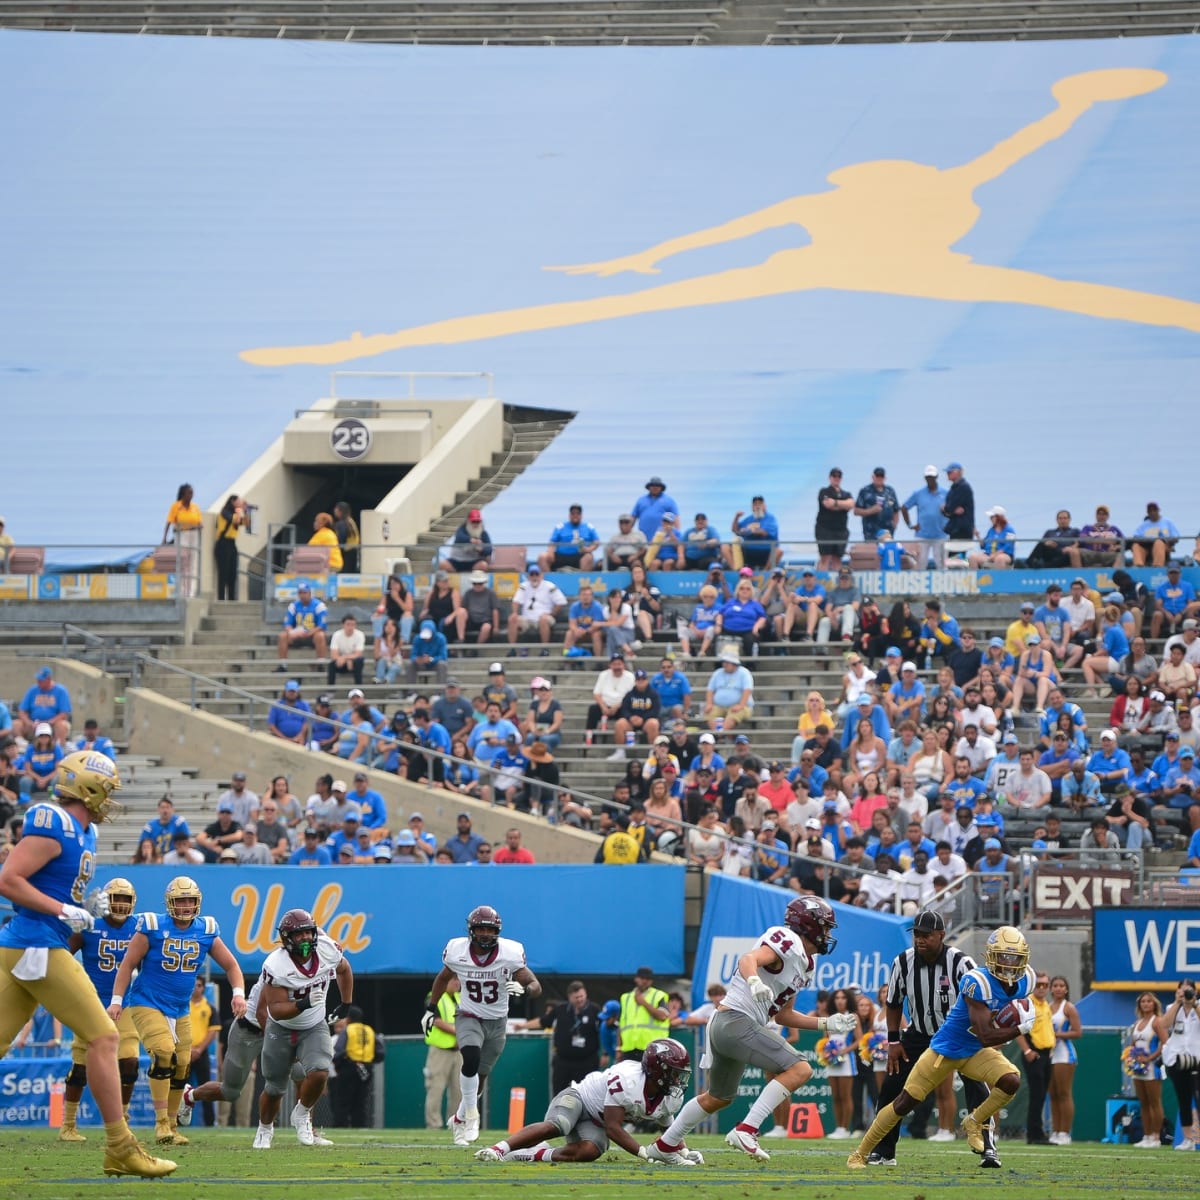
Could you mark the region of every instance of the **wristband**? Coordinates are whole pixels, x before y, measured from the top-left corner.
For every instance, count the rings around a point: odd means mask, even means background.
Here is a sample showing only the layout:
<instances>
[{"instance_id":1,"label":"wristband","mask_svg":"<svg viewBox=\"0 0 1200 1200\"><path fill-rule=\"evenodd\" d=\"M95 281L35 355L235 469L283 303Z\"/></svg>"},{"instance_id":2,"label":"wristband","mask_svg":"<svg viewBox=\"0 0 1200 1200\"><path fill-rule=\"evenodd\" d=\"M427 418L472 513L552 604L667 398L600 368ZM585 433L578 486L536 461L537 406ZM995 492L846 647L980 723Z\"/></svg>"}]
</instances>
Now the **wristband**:
<instances>
[{"instance_id":1,"label":"wristband","mask_svg":"<svg viewBox=\"0 0 1200 1200\"><path fill-rule=\"evenodd\" d=\"M114 1005L119 1007L123 1005L123 996L119 994L113 993L110 999L110 1007Z\"/></svg>"},{"instance_id":2,"label":"wristband","mask_svg":"<svg viewBox=\"0 0 1200 1200\"><path fill-rule=\"evenodd\" d=\"M816 1028L818 1032L826 1032L828 1025L828 1020L824 1017L819 1017L817 1020L817 1024Z\"/></svg>"},{"instance_id":3,"label":"wristband","mask_svg":"<svg viewBox=\"0 0 1200 1200\"><path fill-rule=\"evenodd\" d=\"M234 987L232 990L232 994L234 998L245 998L245 990L241 987Z\"/></svg>"},{"instance_id":4,"label":"wristband","mask_svg":"<svg viewBox=\"0 0 1200 1200\"><path fill-rule=\"evenodd\" d=\"M901 1040L901 1036L899 1032L888 1031L887 1036L888 1045L895 1044L899 1044Z\"/></svg>"}]
</instances>

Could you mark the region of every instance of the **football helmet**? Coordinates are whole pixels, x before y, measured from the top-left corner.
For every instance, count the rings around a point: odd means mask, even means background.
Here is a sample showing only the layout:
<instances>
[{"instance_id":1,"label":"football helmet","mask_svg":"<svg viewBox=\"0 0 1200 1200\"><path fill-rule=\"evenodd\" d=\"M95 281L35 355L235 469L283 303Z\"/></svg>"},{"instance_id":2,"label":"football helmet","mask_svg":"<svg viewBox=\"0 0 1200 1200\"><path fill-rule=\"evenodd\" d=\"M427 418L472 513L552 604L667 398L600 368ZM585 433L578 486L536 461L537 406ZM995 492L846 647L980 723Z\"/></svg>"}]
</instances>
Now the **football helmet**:
<instances>
[{"instance_id":1,"label":"football helmet","mask_svg":"<svg viewBox=\"0 0 1200 1200\"><path fill-rule=\"evenodd\" d=\"M117 767L110 757L95 751L78 751L65 756L59 764L53 787L55 799L82 802L92 817L100 823L121 813L121 806L110 796L121 787Z\"/></svg>"},{"instance_id":2,"label":"football helmet","mask_svg":"<svg viewBox=\"0 0 1200 1200\"><path fill-rule=\"evenodd\" d=\"M281 944L291 957L299 962L307 961L315 953L318 928L316 923L309 911L299 908L286 911L280 922L277 931Z\"/></svg>"},{"instance_id":3,"label":"football helmet","mask_svg":"<svg viewBox=\"0 0 1200 1200\"><path fill-rule=\"evenodd\" d=\"M1030 954L1028 943L1018 928L1003 925L992 932L986 944L985 961L986 968L997 978L1006 983L1013 984L1021 978L1028 965Z\"/></svg>"},{"instance_id":4,"label":"football helmet","mask_svg":"<svg viewBox=\"0 0 1200 1200\"><path fill-rule=\"evenodd\" d=\"M480 905L473 909L467 917L467 927L471 944L478 951L490 951L497 946L502 927L501 917L495 909L486 905Z\"/></svg>"},{"instance_id":5,"label":"football helmet","mask_svg":"<svg viewBox=\"0 0 1200 1200\"><path fill-rule=\"evenodd\" d=\"M651 1042L645 1050L642 1062L645 1077L656 1086L662 1094L681 1096L686 1089L691 1075L690 1055L682 1043L672 1038L660 1038Z\"/></svg>"},{"instance_id":6,"label":"football helmet","mask_svg":"<svg viewBox=\"0 0 1200 1200\"><path fill-rule=\"evenodd\" d=\"M172 919L182 921L192 920L200 914L202 895L200 888L192 878L185 876L180 876L173 879L166 889L165 898L167 911Z\"/></svg>"},{"instance_id":7,"label":"football helmet","mask_svg":"<svg viewBox=\"0 0 1200 1200\"><path fill-rule=\"evenodd\" d=\"M831 907L826 901L815 896L802 896L790 901L785 911L784 924L794 932L808 939L818 954L827 954L833 952L838 940L831 935L838 923Z\"/></svg>"},{"instance_id":8,"label":"football helmet","mask_svg":"<svg viewBox=\"0 0 1200 1200\"><path fill-rule=\"evenodd\" d=\"M136 890L128 878L116 877L109 881L102 890L105 915L122 922L132 915L136 906Z\"/></svg>"}]
</instances>

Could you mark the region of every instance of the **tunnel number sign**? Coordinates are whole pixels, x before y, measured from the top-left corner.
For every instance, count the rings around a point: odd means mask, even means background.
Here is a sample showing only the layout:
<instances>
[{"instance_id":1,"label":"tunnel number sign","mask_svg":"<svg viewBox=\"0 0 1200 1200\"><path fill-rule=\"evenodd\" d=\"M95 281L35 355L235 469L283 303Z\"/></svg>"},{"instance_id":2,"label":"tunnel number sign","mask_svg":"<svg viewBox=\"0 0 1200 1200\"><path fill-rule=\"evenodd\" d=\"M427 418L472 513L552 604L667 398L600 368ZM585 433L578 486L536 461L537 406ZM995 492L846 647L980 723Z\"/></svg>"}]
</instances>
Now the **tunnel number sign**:
<instances>
[{"instance_id":1,"label":"tunnel number sign","mask_svg":"<svg viewBox=\"0 0 1200 1200\"><path fill-rule=\"evenodd\" d=\"M345 418L340 420L333 426L330 436L331 447L336 455L344 461L351 462L361 459L368 454L371 444L371 432L367 425L355 418Z\"/></svg>"}]
</instances>

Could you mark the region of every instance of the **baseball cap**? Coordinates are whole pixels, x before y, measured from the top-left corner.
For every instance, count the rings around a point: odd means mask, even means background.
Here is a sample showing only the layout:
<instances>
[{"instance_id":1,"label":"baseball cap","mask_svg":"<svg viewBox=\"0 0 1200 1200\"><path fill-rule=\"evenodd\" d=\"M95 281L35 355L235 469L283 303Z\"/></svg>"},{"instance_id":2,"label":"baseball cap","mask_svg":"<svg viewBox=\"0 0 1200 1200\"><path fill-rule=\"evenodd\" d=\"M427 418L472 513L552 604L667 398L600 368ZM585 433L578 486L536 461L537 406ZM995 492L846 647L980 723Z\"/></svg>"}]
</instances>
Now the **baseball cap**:
<instances>
[{"instance_id":1,"label":"baseball cap","mask_svg":"<svg viewBox=\"0 0 1200 1200\"><path fill-rule=\"evenodd\" d=\"M234 781L245 781L247 777L245 772L240 770L232 772L231 779Z\"/></svg>"},{"instance_id":2,"label":"baseball cap","mask_svg":"<svg viewBox=\"0 0 1200 1200\"><path fill-rule=\"evenodd\" d=\"M763 822L760 827L760 831L768 831L775 832L778 828L777 824L772 821L768 820Z\"/></svg>"},{"instance_id":3,"label":"baseball cap","mask_svg":"<svg viewBox=\"0 0 1200 1200\"><path fill-rule=\"evenodd\" d=\"M805 827L807 830L818 831L822 830L823 826L822 822L816 818L810 818L806 820Z\"/></svg>"},{"instance_id":4,"label":"baseball cap","mask_svg":"<svg viewBox=\"0 0 1200 1200\"><path fill-rule=\"evenodd\" d=\"M366 827L360 827L356 834L358 838L365 838L369 839L371 836L371 830Z\"/></svg>"},{"instance_id":5,"label":"baseball cap","mask_svg":"<svg viewBox=\"0 0 1200 1200\"><path fill-rule=\"evenodd\" d=\"M1026 601L1021 604L1020 609L1023 612L1028 611L1030 612L1035 611L1036 605L1030 601Z\"/></svg>"},{"instance_id":6,"label":"baseball cap","mask_svg":"<svg viewBox=\"0 0 1200 1200\"><path fill-rule=\"evenodd\" d=\"M858 698L857 703L858 707L868 707L873 706L874 702L871 696L865 693Z\"/></svg>"},{"instance_id":7,"label":"baseball cap","mask_svg":"<svg viewBox=\"0 0 1200 1200\"><path fill-rule=\"evenodd\" d=\"M231 847L227 847L219 854L219 861L237 861L237 852Z\"/></svg>"},{"instance_id":8,"label":"baseball cap","mask_svg":"<svg viewBox=\"0 0 1200 1200\"><path fill-rule=\"evenodd\" d=\"M930 464L925 466L923 474L925 478L936 478L939 474L939 472L935 465Z\"/></svg>"},{"instance_id":9,"label":"baseball cap","mask_svg":"<svg viewBox=\"0 0 1200 1200\"><path fill-rule=\"evenodd\" d=\"M947 465L946 469L947 471L956 470L962 470L963 468L961 462L953 461Z\"/></svg>"},{"instance_id":10,"label":"baseball cap","mask_svg":"<svg viewBox=\"0 0 1200 1200\"><path fill-rule=\"evenodd\" d=\"M311 584L309 580L302 578L296 581L297 592L311 591Z\"/></svg>"},{"instance_id":11,"label":"baseball cap","mask_svg":"<svg viewBox=\"0 0 1200 1200\"><path fill-rule=\"evenodd\" d=\"M53 736L53 728L49 723L41 722L35 726L35 737L46 736Z\"/></svg>"},{"instance_id":12,"label":"baseball cap","mask_svg":"<svg viewBox=\"0 0 1200 1200\"><path fill-rule=\"evenodd\" d=\"M986 813L977 815L975 822L977 826L999 826L999 820L995 813Z\"/></svg>"},{"instance_id":13,"label":"baseball cap","mask_svg":"<svg viewBox=\"0 0 1200 1200\"><path fill-rule=\"evenodd\" d=\"M769 764L768 769L772 773L784 771L784 764L778 761L774 761Z\"/></svg>"},{"instance_id":14,"label":"baseball cap","mask_svg":"<svg viewBox=\"0 0 1200 1200\"><path fill-rule=\"evenodd\" d=\"M359 771L354 774L353 778L355 782L368 780L368 776L365 772Z\"/></svg>"},{"instance_id":15,"label":"baseball cap","mask_svg":"<svg viewBox=\"0 0 1200 1200\"><path fill-rule=\"evenodd\" d=\"M482 521L482 512L478 509L471 509L468 514L468 520L473 522Z\"/></svg>"},{"instance_id":16,"label":"baseball cap","mask_svg":"<svg viewBox=\"0 0 1200 1200\"><path fill-rule=\"evenodd\" d=\"M530 690L538 690L542 688L548 688L552 686L546 678L539 675L534 677L530 683Z\"/></svg>"},{"instance_id":17,"label":"baseball cap","mask_svg":"<svg viewBox=\"0 0 1200 1200\"><path fill-rule=\"evenodd\" d=\"M838 802L835 800L828 800L824 802L824 811L828 812L832 811L836 812L838 808Z\"/></svg>"},{"instance_id":18,"label":"baseball cap","mask_svg":"<svg viewBox=\"0 0 1200 1200\"><path fill-rule=\"evenodd\" d=\"M373 855L374 860L378 862L387 862L391 860L391 853L389 847L383 844L379 844L375 849Z\"/></svg>"},{"instance_id":19,"label":"baseball cap","mask_svg":"<svg viewBox=\"0 0 1200 1200\"><path fill-rule=\"evenodd\" d=\"M1124 603L1124 597L1122 593L1118 591L1108 593L1104 597L1105 603L1108 603L1120 605Z\"/></svg>"},{"instance_id":20,"label":"baseball cap","mask_svg":"<svg viewBox=\"0 0 1200 1200\"><path fill-rule=\"evenodd\" d=\"M802 573L802 578L815 577L815 571L811 568L806 568Z\"/></svg>"},{"instance_id":21,"label":"baseball cap","mask_svg":"<svg viewBox=\"0 0 1200 1200\"><path fill-rule=\"evenodd\" d=\"M541 569L539 565L535 563L536 564L530 564L527 568L527 575L541 574Z\"/></svg>"},{"instance_id":22,"label":"baseball cap","mask_svg":"<svg viewBox=\"0 0 1200 1200\"><path fill-rule=\"evenodd\" d=\"M1117 734L1111 729L1105 729L1099 734L1100 740L1111 740L1113 741L1117 740Z\"/></svg>"},{"instance_id":23,"label":"baseball cap","mask_svg":"<svg viewBox=\"0 0 1200 1200\"><path fill-rule=\"evenodd\" d=\"M322 693L316 697L315 704L330 706L333 702L333 696L328 693Z\"/></svg>"},{"instance_id":24,"label":"baseball cap","mask_svg":"<svg viewBox=\"0 0 1200 1200\"><path fill-rule=\"evenodd\" d=\"M704 733L700 735L698 740L699 744L715 744L715 736L711 733Z\"/></svg>"},{"instance_id":25,"label":"baseball cap","mask_svg":"<svg viewBox=\"0 0 1200 1200\"><path fill-rule=\"evenodd\" d=\"M885 657L901 657L902 653L899 647L891 646L893 647L888 647L885 653Z\"/></svg>"},{"instance_id":26,"label":"baseball cap","mask_svg":"<svg viewBox=\"0 0 1200 1200\"><path fill-rule=\"evenodd\" d=\"M648 674L644 669L638 668L634 674L635 680L641 680L648 679Z\"/></svg>"},{"instance_id":27,"label":"baseball cap","mask_svg":"<svg viewBox=\"0 0 1200 1200\"><path fill-rule=\"evenodd\" d=\"M997 505L985 511L985 515L989 517L998 516L1007 516L1006 509L1002 506Z\"/></svg>"},{"instance_id":28,"label":"baseball cap","mask_svg":"<svg viewBox=\"0 0 1200 1200\"><path fill-rule=\"evenodd\" d=\"M44 666L38 670L35 677L37 681L44 681L53 677L53 671L51 667L47 666Z\"/></svg>"},{"instance_id":29,"label":"baseball cap","mask_svg":"<svg viewBox=\"0 0 1200 1200\"><path fill-rule=\"evenodd\" d=\"M737 651L732 649L728 649L723 651L720 657L720 661L735 664L740 664L740 657Z\"/></svg>"},{"instance_id":30,"label":"baseball cap","mask_svg":"<svg viewBox=\"0 0 1200 1200\"><path fill-rule=\"evenodd\" d=\"M1180 735L1178 731L1173 730L1168 732L1165 736L1165 740L1180 740Z\"/></svg>"},{"instance_id":31,"label":"baseball cap","mask_svg":"<svg viewBox=\"0 0 1200 1200\"><path fill-rule=\"evenodd\" d=\"M1187 618L1182 624L1182 630L1197 629L1200 625L1194 618Z\"/></svg>"},{"instance_id":32,"label":"baseball cap","mask_svg":"<svg viewBox=\"0 0 1200 1200\"><path fill-rule=\"evenodd\" d=\"M473 584L486 584L488 580L488 574L480 569L472 572L469 576L469 582Z\"/></svg>"},{"instance_id":33,"label":"baseball cap","mask_svg":"<svg viewBox=\"0 0 1200 1200\"><path fill-rule=\"evenodd\" d=\"M990 837L985 840L984 845L984 850L997 849L1002 849L1002 843L999 838Z\"/></svg>"},{"instance_id":34,"label":"baseball cap","mask_svg":"<svg viewBox=\"0 0 1200 1200\"><path fill-rule=\"evenodd\" d=\"M504 668L500 662L494 662L489 665L488 670L489 675L490 674L504 673Z\"/></svg>"},{"instance_id":35,"label":"baseball cap","mask_svg":"<svg viewBox=\"0 0 1200 1200\"><path fill-rule=\"evenodd\" d=\"M873 469L873 476L886 476L886 470L883 466L878 466Z\"/></svg>"},{"instance_id":36,"label":"baseball cap","mask_svg":"<svg viewBox=\"0 0 1200 1200\"><path fill-rule=\"evenodd\" d=\"M1019 744L1019 738L1013 733L1009 733L1004 735L1002 742L1003 745L1012 744Z\"/></svg>"},{"instance_id":37,"label":"baseball cap","mask_svg":"<svg viewBox=\"0 0 1200 1200\"><path fill-rule=\"evenodd\" d=\"M418 636L422 639L428 640L433 638L434 630L432 623L426 622L422 627Z\"/></svg>"},{"instance_id":38,"label":"baseball cap","mask_svg":"<svg viewBox=\"0 0 1200 1200\"><path fill-rule=\"evenodd\" d=\"M342 780L335 780L331 786L331 791L345 793L347 789L347 784Z\"/></svg>"},{"instance_id":39,"label":"baseball cap","mask_svg":"<svg viewBox=\"0 0 1200 1200\"><path fill-rule=\"evenodd\" d=\"M754 573L752 568L743 566L738 572L740 577L745 578L752 578Z\"/></svg>"},{"instance_id":40,"label":"baseball cap","mask_svg":"<svg viewBox=\"0 0 1200 1200\"><path fill-rule=\"evenodd\" d=\"M733 741L737 745L749 745L749 739L747 736L738 734Z\"/></svg>"},{"instance_id":41,"label":"baseball cap","mask_svg":"<svg viewBox=\"0 0 1200 1200\"><path fill-rule=\"evenodd\" d=\"M353 822L358 823L360 819L360 815L357 806L350 806L343 816L343 822Z\"/></svg>"},{"instance_id":42,"label":"baseball cap","mask_svg":"<svg viewBox=\"0 0 1200 1200\"><path fill-rule=\"evenodd\" d=\"M916 672L917 668L915 663L911 661L904 661L901 666L901 671L911 671Z\"/></svg>"},{"instance_id":43,"label":"baseball cap","mask_svg":"<svg viewBox=\"0 0 1200 1200\"><path fill-rule=\"evenodd\" d=\"M1006 645L1002 637L994 637L989 640L989 647L1002 648Z\"/></svg>"},{"instance_id":44,"label":"baseball cap","mask_svg":"<svg viewBox=\"0 0 1200 1200\"><path fill-rule=\"evenodd\" d=\"M1172 564L1167 567L1168 574L1173 573L1180 573L1181 569L1179 565L1175 564Z\"/></svg>"},{"instance_id":45,"label":"baseball cap","mask_svg":"<svg viewBox=\"0 0 1200 1200\"><path fill-rule=\"evenodd\" d=\"M354 849L350 844L343 843L338 850L339 858L342 857L351 858L354 854Z\"/></svg>"},{"instance_id":46,"label":"baseball cap","mask_svg":"<svg viewBox=\"0 0 1200 1200\"><path fill-rule=\"evenodd\" d=\"M601 1019L608 1019L619 1015L620 1011L620 1001L613 999L605 1003L600 1012Z\"/></svg>"},{"instance_id":47,"label":"baseball cap","mask_svg":"<svg viewBox=\"0 0 1200 1200\"><path fill-rule=\"evenodd\" d=\"M365 698L365 692L360 688L355 687L349 690L346 697L351 700L356 699L361 699Z\"/></svg>"},{"instance_id":48,"label":"baseball cap","mask_svg":"<svg viewBox=\"0 0 1200 1200\"><path fill-rule=\"evenodd\" d=\"M1195 758L1195 753L1191 746L1185 744L1181 748L1179 754L1180 758L1190 757Z\"/></svg>"},{"instance_id":49,"label":"baseball cap","mask_svg":"<svg viewBox=\"0 0 1200 1200\"><path fill-rule=\"evenodd\" d=\"M631 522L635 519L631 513L621 513L618 518L618 522Z\"/></svg>"},{"instance_id":50,"label":"baseball cap","mask_svg":"<svg viewBox=\"0 0 1200 1200\"><path fill-rule=\"evenodd\" d=\"M1030 634L1025 639L1025 645L1035 645L1040 644L1041 639L1039 634Z\"/></svg>"},{"instance_id":51,"label":"baseball cap","mask_svg":"<svg viewBox=\"0 0 1200 1200\"><path fill-rule=\"evenodd\" d=\"M913 931L930 932L945 931L946 927L944 917L934 909L925 909L917 914L913 924Z\"/></svg>"},{"instance_id":52,"label":"baseball cap","mask_svg":"<svg viewBox=\"0 0 1200 1200\"><path fill-rule=\"evenodd\" d=\"M654 740L654 745L670 745L670 737L661 733Z\"/></svg>"},{"instance_id":53,"label":"baseball cap","mask_svg":"<svg viewBox=\"0 0 1200 1200\"><path fill-rule=\"evenodd\" d=\"M291 679L285 682L285 691L297 691L301 690L301 685L299 681L294 679Z\"/></svg>"},{"instance_id":54,"label":"baseball cap","mask_svg":"<svg viewBox=\"0 0 1200 1200\"><path fill-rule=\"evenodd\" d=\"M413 833L407 829L402 829L397 834L395 838L395 845L404 845L411 846L416 844L416 839Z\"/></svg>"},{"instance_id":55,"label":"baseball cap","mask_svg":"<svg viewBox=\"0 0 1200 1200\"><path fill-rule=\"evenodd\" d=\"M410 823L415 820L419 820L423 822L425 819L422 813L415 810L408 819Z\"/></svg>"},{"instance_id":56,"label":"baseball cap","mask_svg":"<svg viewBox=\"0 0 1200 1200\"><path fill-rule=\"evenodd\" d=\"M235 810L231 801L222 801L217 804L217 813L226 812L231 813Z\"/></svg>"},{"instance_id":57,"label":"baseball cap","mask_svg":"<svg viewBox=\"0 0 1200 1200\"><path fill-rule=\"evenodd\" d=\"M320 830L315 827L307 827L303 832L303 838L316 837L320 837Z\"/></svg>"},{"instance_id":58,"label":"baseball cap","mask_svg":"<svg viewBox=\"0 0 1200 1200\"><path fill-rule=\"evenodd\" d=\"M455 677L448 677L445 682L445 687L460 687L461 685L459 680Z\"/></svg>"}]
</instances>

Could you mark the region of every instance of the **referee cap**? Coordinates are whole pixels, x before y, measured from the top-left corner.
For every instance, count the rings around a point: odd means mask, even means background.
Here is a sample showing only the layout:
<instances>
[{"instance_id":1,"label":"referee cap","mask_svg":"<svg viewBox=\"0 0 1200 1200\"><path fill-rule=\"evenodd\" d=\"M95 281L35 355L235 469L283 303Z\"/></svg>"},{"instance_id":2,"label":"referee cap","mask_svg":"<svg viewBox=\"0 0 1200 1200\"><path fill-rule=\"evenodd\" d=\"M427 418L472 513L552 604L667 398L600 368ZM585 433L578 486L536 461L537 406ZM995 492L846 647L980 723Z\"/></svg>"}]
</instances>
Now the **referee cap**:
<instances>
[{"instance_id":1,"label":"referee cap","mask_svg":"<svg viewBox=\"0 0 1200 1200\"><path fill-rule=\"evenodd\" d=\"M917 932L943 932L947 929L943 916L938 912L932 909L923 909L916 917L913 924L913 930Z\"/></svg>"}]
</instances>

